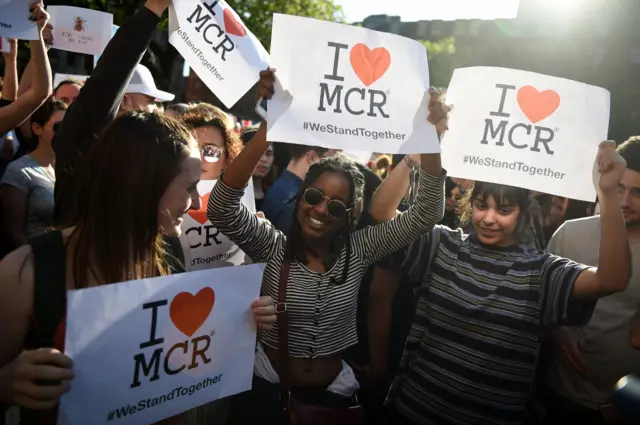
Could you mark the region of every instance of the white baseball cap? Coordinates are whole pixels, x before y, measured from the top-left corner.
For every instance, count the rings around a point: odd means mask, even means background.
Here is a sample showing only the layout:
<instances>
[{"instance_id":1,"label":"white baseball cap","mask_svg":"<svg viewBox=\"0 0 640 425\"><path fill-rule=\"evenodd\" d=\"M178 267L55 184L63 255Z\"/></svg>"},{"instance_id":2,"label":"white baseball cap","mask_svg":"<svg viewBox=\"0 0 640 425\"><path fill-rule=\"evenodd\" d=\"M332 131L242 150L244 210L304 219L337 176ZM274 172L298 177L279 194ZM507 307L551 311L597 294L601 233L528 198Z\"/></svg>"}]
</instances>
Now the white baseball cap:
<instances>
[{"instance_id":1,"label":"white baseball cap","mask_svg":"<svg viewBox=\"0 0 640 425\"><path fill-rule=\"evenodd\" d=\"M148 68L140 64L138 64L135 70L125 93L140 93L152 97L157 102L169 102L175 99L175 95L161 90L157 89L153 76Z\"/></svg>"}]
</instances>

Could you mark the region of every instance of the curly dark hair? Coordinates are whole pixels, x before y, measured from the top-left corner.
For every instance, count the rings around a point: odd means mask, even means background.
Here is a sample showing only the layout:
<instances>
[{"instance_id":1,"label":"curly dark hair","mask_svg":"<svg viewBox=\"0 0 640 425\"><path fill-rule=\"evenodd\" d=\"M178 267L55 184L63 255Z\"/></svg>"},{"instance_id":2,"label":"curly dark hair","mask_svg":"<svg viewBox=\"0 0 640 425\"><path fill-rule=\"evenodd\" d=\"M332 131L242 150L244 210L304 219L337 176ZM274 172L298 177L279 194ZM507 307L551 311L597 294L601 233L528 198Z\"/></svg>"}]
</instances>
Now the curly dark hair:
<instances>
[{"instance_id":1,"label":"curly dark hair","mask_svg":"<svg viewBox=\"0 0 640 425\"><path fill-rule=\"evenodd\" d=\"M362 173L353 161L338 155L336 156L322 159L310 167L299 193L294 200L295 204L292 225L287 236L287 247L284 258L288 257L289 261L295 261L299 258L303 242L301 235L301 230L298 212L303 193L324 173L339 173L346 177L350 186L350 193L347 208L355 209L356 205L363 200L365 181ZM341 284L346 282L349 266L349 259L351 255L350 233L356 229L357 221L351 214L347 214L346 221L332 247L331 258L337 260L342 249L346 247L346 259L342 274Z\"/></svg>"},{"instance_id":2,"label":"curly dark hair","mask_svg":"<svg viewBox=\"0 0 640 425\"><path fill-rule=\"evenodd\" d=\"M227 123L228 115L218 108L212 105L204 103L200 103L190 107L180 118L189 128L194 129L202 127L213 127L218 129L222 132L225 147L225 151L228 163L232 162L237 156L243 148L243 144L237 134L229 128Z\"/></svg>"}]
</instances>

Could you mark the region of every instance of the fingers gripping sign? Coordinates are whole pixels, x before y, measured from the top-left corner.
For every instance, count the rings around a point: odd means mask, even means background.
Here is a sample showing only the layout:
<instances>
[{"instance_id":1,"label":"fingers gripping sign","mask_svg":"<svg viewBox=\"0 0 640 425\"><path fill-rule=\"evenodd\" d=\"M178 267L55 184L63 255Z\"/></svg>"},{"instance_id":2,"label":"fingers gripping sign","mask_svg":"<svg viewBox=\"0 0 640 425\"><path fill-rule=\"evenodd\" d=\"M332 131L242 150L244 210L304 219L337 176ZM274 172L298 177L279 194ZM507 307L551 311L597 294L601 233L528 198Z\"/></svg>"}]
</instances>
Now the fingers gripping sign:
<instances>
[{"instance_id":1,"label":"fingers gripping sign","mask_svg":"<svg viewBox=\"0 0 640 425\"><path fill-rule=\"evenodd\" d=\"M627 167L626 161L616 151L616 144L612 141L604 141L599 146L597 155L593 167L593 183L599 193L610 193L616 191Z\"/></svg>"}]
</instances>

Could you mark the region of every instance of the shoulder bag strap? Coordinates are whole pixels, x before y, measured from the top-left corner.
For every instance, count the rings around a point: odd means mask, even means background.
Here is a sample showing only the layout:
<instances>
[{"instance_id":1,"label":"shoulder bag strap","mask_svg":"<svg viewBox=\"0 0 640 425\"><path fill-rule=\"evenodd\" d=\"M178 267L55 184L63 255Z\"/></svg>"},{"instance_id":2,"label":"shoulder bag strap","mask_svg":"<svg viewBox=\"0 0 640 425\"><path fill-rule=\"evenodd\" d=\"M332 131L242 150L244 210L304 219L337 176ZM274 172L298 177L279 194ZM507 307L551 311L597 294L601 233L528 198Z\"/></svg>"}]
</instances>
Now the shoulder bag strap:
<instances>
[{"instance_id":1,"label":"shoulder bag strap","mask_svg":"<svg viewBox=\"0 0 640 425\"><path fill-rule=\"evenodd\" d=\"M60 322L64 318L66 307L66 261L65 248L61 231L51 231L31 238L29 242L34 256L34 296L33 315L35 322L35 332L37 348L54 346L55 333Z\"/></svg>"},{"instance_id":2,"label":"shoulder bag strap","mask_svg":"<svg viewBox=\"0 0 640 425\"><path fill-rule=\"evenodd\" d=\"M287 256L288 249L286 249L281 267L279 279L278 300L276 307L279 342L279 373L281 394L280 401L283 415L283 419L288 421L290 404L290 394L292 386L291 379L291 367L289 359L288 320L288 315L286 299L287 285L290 267L290 262Z\"/></svg>"}]
</instances>

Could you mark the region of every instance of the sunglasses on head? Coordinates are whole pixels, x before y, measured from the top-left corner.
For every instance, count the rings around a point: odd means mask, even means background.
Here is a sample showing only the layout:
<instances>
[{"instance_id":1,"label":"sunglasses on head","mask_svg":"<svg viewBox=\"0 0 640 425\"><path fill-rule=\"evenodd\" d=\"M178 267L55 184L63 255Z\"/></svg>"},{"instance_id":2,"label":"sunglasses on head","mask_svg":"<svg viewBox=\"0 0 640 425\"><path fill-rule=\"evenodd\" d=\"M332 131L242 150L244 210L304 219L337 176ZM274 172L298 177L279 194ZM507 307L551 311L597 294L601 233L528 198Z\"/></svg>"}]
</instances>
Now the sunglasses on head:
<instances>
[{"instance_id":1,"label":"sunglasses on head","mask_svg":"<svg viewBox=\"0 0 640 425\"><path fill-rule=\"evenodd\" d=\"M341 201L331 199L324 195L320 190L313 188L309 188L304 191L303 200L309 205L314 206L318 205L323 202L324 198L328 200L327 210L330 215L335 218L342 218L352 209L348 209Z\"/></svg>"},{"instance_id":2,"label":"sunglasses on head","mask_svg":"<svg viewBox=\"0 0 640 425\"><path fill-rule=\"evenodd\" d=\"M215 163L221 158L224 151L223 149L217 146L213 145L204 145L200 150L201 156L204 161L210 163Z\"/></svg>"}]
</instances>

